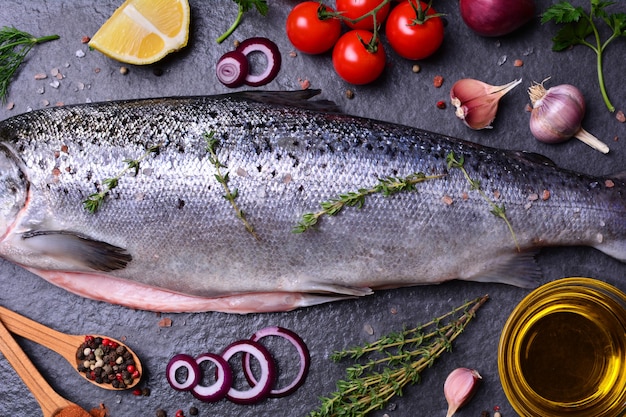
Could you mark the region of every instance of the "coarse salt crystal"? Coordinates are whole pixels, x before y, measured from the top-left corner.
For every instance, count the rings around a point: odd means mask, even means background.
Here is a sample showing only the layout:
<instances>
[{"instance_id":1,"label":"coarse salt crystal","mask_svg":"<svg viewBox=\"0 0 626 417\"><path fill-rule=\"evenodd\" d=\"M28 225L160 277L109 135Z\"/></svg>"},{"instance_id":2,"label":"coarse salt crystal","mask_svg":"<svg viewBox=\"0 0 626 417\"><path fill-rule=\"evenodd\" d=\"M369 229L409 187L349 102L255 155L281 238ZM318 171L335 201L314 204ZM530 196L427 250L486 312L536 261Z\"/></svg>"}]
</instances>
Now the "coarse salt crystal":
<instances>
[{"instance_id":1,"label":"coarse salt crystal","mask_svg":"<svg viewBox=\"0 0 626 417\"><path fill-rule=\"evenodd\" d=\"M85 56L85 52L81 50L77 50L75 53L75 56L79 58L81 58Z\"/></svg>"},{"instance_id":2,"label":"coarse salt crystal","mask_svg":"<svg viewBox=\"0 0 626 417\"><path fill-rule=\"evenodd\" d=\"M51 87L56 89L59 88L60 84L60 82L59 81L55 79L53 82L49 83L49 84Z\"/></svg>"}]
</instances>

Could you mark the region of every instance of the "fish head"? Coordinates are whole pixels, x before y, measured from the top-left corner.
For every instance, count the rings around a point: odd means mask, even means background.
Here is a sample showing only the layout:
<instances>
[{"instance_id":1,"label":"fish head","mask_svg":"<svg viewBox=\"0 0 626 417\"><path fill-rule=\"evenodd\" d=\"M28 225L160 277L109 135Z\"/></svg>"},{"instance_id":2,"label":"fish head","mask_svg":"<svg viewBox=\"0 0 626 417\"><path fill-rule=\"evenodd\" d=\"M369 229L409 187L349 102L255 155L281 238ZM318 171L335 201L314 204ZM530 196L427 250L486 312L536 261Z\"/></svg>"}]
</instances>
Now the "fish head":
<instances>
[{"instance_id":1,"label":"fish head","mask_svg":"<svg viewBox=\"0 0 626 417\"><path fill-rule=\"evenodd\" d=\"M0 237L4 237L10 230L18 217L19 213L25 206L27 202L28 194L29 182L22 168L22 161L9 147L4 144L0 144Z\"/></svg>"}]
</instances>

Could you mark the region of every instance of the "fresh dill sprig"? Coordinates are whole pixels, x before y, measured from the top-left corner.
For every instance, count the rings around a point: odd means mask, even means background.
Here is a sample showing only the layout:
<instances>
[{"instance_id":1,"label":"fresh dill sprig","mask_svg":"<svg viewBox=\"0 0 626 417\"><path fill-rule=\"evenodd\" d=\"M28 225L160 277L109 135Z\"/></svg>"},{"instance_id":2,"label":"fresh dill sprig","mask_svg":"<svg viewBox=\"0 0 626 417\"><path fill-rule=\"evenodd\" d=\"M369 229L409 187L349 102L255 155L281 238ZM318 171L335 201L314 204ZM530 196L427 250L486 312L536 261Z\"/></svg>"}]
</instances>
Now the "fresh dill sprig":
<instances>
[{"instance_id":1,"label":"fresh dill sprig","mask_svg":"<svg viewBox=\"0 0 626 417\"><path fill-rule=\"evenodd\" d=\"M0 31L0 98L5 101L9 85L18 68L22 63L29 52L35 45L49 41L59 39L59 35L51 35L38 38L12 27L5 26Z\"/></svg>"},{"instance_id":2,"label":"fresh dill sprig","mask_svg":"<svg viewBox=\"0 0 626 417\"><path fill-rule=\"evenodd\" d=\"M504 204L498 205L492 200L487 195L482 188L480 181L471 178L464 166L464 157L461 155L458 159L454 153L455 152L450 152L446 157L448 169L456 168L460 169L470 185L470 189L473 191L478 191L483 198L488 203L491 208L490 212L494 215L504 220L511 234L518 252L520 249L516 235L510 222L506 215L506 212Z\"/></svg>"},{"instance_id":3,"label":"fresh dill sprig","mask_svg":"<svg viewBox=\"0 0 626 417\"><path fill-rule=\"evenodd\" d=\"M346 207L355 207L360 208L364 205L366 196L373 194L379 193L386 197L402 192L415 190L415 185L424 181L434 179L441 178L441 175L426 176L424 173L414 173L404 178L394 177L378 178L379 183L370 188L362 188L357 191L345 193L336 198L320 203L321 210L315 212L305 213L298 224L291 230L295 233L302 233L315 225L321 217L325 215L332 216L336 215Z\"/></svg>"},{"instance_id":4,"label":"fresh dill sprig","mask_svg":"<svg viewBox=\"0 0 626 417\"><path fill-rule=\"evenodd\" d=\"M382 337L378 341L359 347L354 347L334 353L331 358L336 361L349 357L357 360L361 359L365 364L358 363L346 369L346 379L337 382L337 390L329 396L321 399L322 403L319 409L310 413L307 417L361 417L374 410L382 409L394 395L402 396L402 391L407 384L414 384L420 381L422 371L431 366L445 352L451 350L451 344L464 330L469 321L475 317L476 311L490 298L486 295L468 302L446 314L420 326ZM464 313L455 320L451 317L461 312ZM376 356L369 359L364 357L370 355Z\"/></svg>"},{"instance_id":5,"label":"fresh dill sprig","mask_svg":"<svg viewBox=\"0 0 626 417\"><path fill-rule=\"evenodd\" d=\"M87 199L83 201L84 208L91 213L97 212L103 205L105 198L111 191L119 185L119 179L130 171L134 171L134 177L138 174L141 162L151 154L156 153L160 149L161 145L155 145L148 148L144 154L139 159L124 159L123 161L126 165L126 167L120 171L117 175L111 178L107 178L102 181L102 190L96 193L91 194Z\"/></svg>"},{"instance_id":6,"label":"fresh dill sprig","mask_svg":"<svg viewBox=\"0 0 626 417\"><path fill-rule=\"evenodd\" d=\"M234 210L236 215L243 223L246 229L255 239L260 240L253 227L248 221L243 211L239 207L235 201L238 196L238 189L231 190L228 185L229 179L229 171L222 175L221 168L227 168L227 166L220 162L217 155L216 150L219 143L218 139L214 137L214 131L203 135L207 145L207 150L210 155L209 161L215 167L216 171L215 178L222 186L225 192L223 196L231 205Z\"/></svg>"}]
</instances>

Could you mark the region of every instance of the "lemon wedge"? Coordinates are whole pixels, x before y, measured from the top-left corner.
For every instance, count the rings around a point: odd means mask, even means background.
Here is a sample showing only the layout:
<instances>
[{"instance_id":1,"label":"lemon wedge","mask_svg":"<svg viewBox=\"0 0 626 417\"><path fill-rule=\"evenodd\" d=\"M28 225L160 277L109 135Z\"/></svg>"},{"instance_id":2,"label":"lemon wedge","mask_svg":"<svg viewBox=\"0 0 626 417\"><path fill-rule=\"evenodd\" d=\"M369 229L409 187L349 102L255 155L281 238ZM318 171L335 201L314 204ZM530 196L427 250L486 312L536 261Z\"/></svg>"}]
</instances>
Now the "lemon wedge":
<instances>
[{"instance_id":1,"label":"lemon wedge","mask_svg":"<svg viewBox=\"0 0 626 417\"><path fill-rule=\"evenodd\" d=\"M189 34L190 14L190 8L187 0L126 0L100 28L89 42L89 46L109 57L124 63L139 65L154 63L169 54L186 46Z\"/></svg>"}]
</instances>

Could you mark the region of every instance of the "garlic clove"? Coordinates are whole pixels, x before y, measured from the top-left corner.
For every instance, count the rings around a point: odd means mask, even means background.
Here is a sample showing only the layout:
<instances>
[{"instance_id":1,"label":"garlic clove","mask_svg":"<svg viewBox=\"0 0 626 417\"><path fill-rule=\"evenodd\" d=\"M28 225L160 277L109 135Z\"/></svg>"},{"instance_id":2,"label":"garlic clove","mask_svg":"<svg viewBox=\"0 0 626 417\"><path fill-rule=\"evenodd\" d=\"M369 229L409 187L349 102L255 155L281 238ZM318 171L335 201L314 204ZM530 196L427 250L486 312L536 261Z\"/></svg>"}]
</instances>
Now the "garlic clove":
<instances>
[{"instance_id":1,"label":"garlic clove","mask_svg":"<svg viewBox=\"0 0 626 417\"><path fill-rule=\"evenodd\" d=\"M467 368L457 368L449 374L444 384L444 394L448 404L448 409L446 417L452 417L458 409L465 405L473 396L479 383L482 378L480 374L475 370Z\"/></svg>"},{"instance_id":2,"label":"garlic clove","mask_svg":"<svg viewBox=\"0 0 626 417\"><path fill-rule=\"evenodd\" d=\"M499 100L512 89L522 82L521 78L504 85L494 86L478 80L468 78L459 80L452 87L450 93L451 102L456 108L455 114L469 127L476 130L486 128L490 128L492 123L496 116Z\"/></svg>"}]
</instances>

